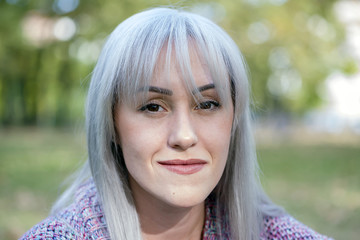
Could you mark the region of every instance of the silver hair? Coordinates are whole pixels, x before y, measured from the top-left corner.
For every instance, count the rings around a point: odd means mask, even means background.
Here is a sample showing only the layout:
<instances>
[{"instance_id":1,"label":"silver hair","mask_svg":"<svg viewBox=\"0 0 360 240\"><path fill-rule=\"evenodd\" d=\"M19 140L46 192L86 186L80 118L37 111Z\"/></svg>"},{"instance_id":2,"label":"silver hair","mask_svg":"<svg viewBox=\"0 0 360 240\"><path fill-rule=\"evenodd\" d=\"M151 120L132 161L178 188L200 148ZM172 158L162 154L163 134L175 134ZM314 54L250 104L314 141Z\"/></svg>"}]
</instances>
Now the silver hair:
<instances>
[{"instance_id":1,"label":"silver hair","mask_svg":"<svg viewBox=\"0 0 360 240\"><path fill-rule=\"evenodd\" d=\"M88 161L80 172L73 184L64 194L53 207L53 214L67 203L78 185L90 176L94 179L103 208L109 233L112 239L141 239L141 231L138 217L128 183L127 172L122 156L121 150L116 143L117 135L114 126L113 110L116 103L125 100L131 102L135 92L138 88L147 84L151 79L161 51L166 48L166 63L170 65L172 50L188 88L194 90L195 83L191 71L189 49L194 46L197 53L207 64L213 81L221 98L225 97L230 91L234 107L234 118L229 152L225 170L218 184L213 192L220 207L224 207L227 213L231 231L231 239L259 239L260 225L264 215L276 216L282 214L283 210L271 202L261 188L258 177L258 168L251 129L250 96L250 89L245 62L238 48L231 38L218 26L206 18L180 10L165 8L155 8L136 14L124 21L112 32L104 46L92 75L87 101L86 118L88 149Z\"/></svg>"}]
</instances>

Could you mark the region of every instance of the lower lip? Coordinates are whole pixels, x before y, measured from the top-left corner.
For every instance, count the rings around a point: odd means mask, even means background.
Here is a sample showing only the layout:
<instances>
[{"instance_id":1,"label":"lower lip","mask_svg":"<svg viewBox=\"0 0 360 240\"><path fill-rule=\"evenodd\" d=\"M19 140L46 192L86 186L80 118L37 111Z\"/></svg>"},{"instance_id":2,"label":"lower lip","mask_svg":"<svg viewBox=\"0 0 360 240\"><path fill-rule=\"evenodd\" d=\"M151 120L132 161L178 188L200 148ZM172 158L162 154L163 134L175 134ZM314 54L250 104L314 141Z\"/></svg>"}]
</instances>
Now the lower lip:
<instances>
[{"instance_id":1,"label":"lower lip","mask_svg":"<svg viewBox=\"0 0 360 240\"><path fill-rule=\"evenodd\" d=\"M198 164L189 164L185 165L171 164L159 164L168 170L175 173L183 175L188 175L196 173L200 171L205 165L200 163Z\"/></svg>"}]
</instances>

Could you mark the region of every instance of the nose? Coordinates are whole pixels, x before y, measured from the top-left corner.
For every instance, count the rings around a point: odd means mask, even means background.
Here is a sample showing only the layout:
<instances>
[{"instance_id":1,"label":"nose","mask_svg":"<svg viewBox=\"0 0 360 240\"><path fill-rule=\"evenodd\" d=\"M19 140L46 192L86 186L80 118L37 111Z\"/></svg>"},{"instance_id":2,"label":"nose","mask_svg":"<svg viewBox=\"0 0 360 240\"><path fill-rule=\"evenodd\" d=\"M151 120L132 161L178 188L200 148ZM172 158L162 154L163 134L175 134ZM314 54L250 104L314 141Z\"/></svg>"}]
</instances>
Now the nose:
<instances>
[{"instance_id":1,"label":"nose","mask_svg":"<svg viewBox=\"0 0 360 240\"><path fill-rule=\"evenodd\" d=\"M194 124L191 115L191 113L184 111L182 112L174 113L173 118L170 125L170 131L168 139L168 145L173 148L180 150L185 150L189 148L194 146L198 142L198 138L196 133L196 129L194 128Z\"/></svg>"}]
</instances>

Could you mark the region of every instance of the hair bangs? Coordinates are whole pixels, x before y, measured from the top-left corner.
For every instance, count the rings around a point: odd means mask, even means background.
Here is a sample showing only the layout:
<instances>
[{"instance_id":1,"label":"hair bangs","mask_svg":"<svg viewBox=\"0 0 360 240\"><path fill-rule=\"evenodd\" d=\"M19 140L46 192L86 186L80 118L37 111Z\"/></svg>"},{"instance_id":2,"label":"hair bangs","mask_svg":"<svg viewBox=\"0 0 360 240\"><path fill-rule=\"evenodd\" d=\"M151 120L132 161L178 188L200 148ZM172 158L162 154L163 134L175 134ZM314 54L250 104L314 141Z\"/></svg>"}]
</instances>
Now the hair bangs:
<instances>
[{"instance_id":1,"label":"hair bangs","mask_svg":"<svg viewBox=\"0 0 360 240\"><path fill-rule=\"evenodd\" d=\"M228 71L221 53L217 49L219 44L212 33L213 24L202 26L204 21L210 21L204 18L199 20L198 18L203 18L190 13L180 12L178 21L175 22L174 31L170 36L168 49L174 49L177 63L181 72L183 79L188 90L197 102L202 96L195 82L191 67L191 52L197 56L205 69L209 74L222 103L226 105L230 90L230 80Z\"/></svg>"},{"instance_id":2,"label":"hair bangs","mask_svg":"<svg viewBox=\"0 0 360 240\"><path fill-rule=\"evenodd\" d=\"M128 36L123 36L126 38L125 47L121 56L119 56L119 62L116 86L116 98L121 101L132 103L139 101L137 93L150 85L161 52L169 37L171 25L169 19L171 16L169 15L161 17L157 16L139 19L138 21L134 21L137 15L127 19L132 23L129 27ZM119 32L123 33L125 31L121 30Z\"/></svg>"},{"instance_id":3,"label":"hair bangs","mask_svg":"<svg viewBox=\"0 0 360 240\"><path fill-rule=\"evenodd\" d=\"M230 74L223 57L223 53L219 49L222 44L218 38L213 33L217 31L212 23L206 23L210 20L196 19L200 17L193 14L182 12L172 13L168 12L161 15L155 14L142 19L134 24L128 24L128 20L119 25L119 32L127 34L127 48L122 50L122 54L119 58L117 80L115 88L115 98L121 101L125 101L129 103L138 103L147 99L146 94L137 94L139 90L144 90L151 85L151 81L155 74L156 69L160 68L168 74L170 80L170 68L172 64L176 64L179 68L185 85L196 101L202 97L195 82L191 67L191 56L190 52L193 51L204 65L209 74L222 103L226 105L228 97L231 92ZM121 36L117 36L121 45ZM137 18L136 14L131 18ZM125 32L123 28L127 28Z\"/></svg>"}]
</instances>

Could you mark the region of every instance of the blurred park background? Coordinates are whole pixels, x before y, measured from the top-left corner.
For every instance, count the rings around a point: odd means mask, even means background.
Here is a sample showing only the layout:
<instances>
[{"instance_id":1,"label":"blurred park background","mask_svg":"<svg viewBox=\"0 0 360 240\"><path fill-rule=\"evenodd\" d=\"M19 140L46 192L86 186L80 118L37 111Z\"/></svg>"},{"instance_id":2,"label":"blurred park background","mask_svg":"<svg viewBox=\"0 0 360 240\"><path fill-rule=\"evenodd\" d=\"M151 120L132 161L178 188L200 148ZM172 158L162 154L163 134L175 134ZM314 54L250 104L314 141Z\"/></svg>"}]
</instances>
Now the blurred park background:
<instances>
[{"instance_id":1,"label":"blurred park background","mask_svg":"<svg viewBox=\"0 0 360 240\"><path fill-rule=\"evenodd\" d=\"M86 159L86 143L83 129L84 117L84 105L91 72L106 37L122 20L145 8L172 4L208 17L224 28L238 44L247 61L252 82L258 153L264 187L274 201L282 205L295 217L320 232L338 239L358 239L360 235L360 24L360 0L229 0L205 1L105 0L0 0L0 239L16 239L28 229L47 215L52 203L61 192L61 182Z\"/></svg>"}]
</instances>

